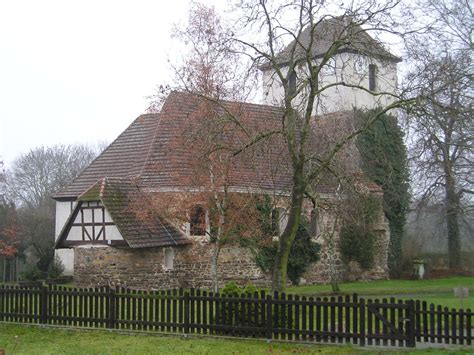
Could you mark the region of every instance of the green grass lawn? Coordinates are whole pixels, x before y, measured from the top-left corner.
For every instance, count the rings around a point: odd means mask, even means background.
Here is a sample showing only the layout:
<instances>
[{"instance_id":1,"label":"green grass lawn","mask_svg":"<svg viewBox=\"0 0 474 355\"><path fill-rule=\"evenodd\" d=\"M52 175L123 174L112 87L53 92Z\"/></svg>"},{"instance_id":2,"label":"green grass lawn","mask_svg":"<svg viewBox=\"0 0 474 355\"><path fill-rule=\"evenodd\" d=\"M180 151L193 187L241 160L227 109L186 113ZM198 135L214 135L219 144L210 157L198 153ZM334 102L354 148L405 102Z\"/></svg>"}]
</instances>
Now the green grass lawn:
<instances>
[{"instance_id":1,"label":"green grass lawn","mask_svg":"<svg viewBox=\"0 0 474 355\"><path fill-rule=\"evenodd\" d=\"M383 354L390 350L363 348L355 346L337 346L333 345L273 343L268 344L264 341L246 340L235 340L211 338L200 338L196 337L185 339L174 336L157 336L137 334L123 334L112 332L100 331L68 330L15 325L0 324L0 349L5 349L7 354L274 354L297 353L350 354L366 352ZM473 349L455 347L449 350L445 349L417 349L416 352L441 354L452 353L472 353ZM415 349L406 349L394 348L390 351L402 351L415 352Z\"/></svg>"},{"instance_id":2,"label":"green grass lawn","mask_svg":"<svg viewBox=\"0 0 474 355\"><path fill-rule=\"evenodd\" d=\"M439 279L419 280L390 280L362 281L343 283L340 284L341 293L346 294L356 293L363 297L372 298L395 297L401 299L417 299L443 306L458 308L460 307L460 300L454 296L453 288L459 286L468 287L470 291L469 297L464 300L464 308L470 308L474 311L474 277L457 276ZM288 288L286 292L308 296L331 295L331 285L302 285Z\"/></svg>"}]
</instances>

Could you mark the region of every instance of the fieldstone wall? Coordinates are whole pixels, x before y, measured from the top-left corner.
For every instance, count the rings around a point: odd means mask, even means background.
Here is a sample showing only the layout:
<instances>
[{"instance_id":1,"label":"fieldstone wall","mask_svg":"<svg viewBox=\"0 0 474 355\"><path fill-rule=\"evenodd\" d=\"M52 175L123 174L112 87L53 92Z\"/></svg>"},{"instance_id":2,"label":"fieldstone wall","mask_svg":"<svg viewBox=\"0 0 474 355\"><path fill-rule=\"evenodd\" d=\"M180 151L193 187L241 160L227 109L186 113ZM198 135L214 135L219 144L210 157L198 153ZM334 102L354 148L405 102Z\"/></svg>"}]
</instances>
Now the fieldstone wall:
<instances>
[{"instance_id":1,"label":"fieldstone wall","mask_svg":"<svg viewBox=\"0 0 474 355\"><path fill-rule=\"evenodd\" d=\"M75 267L74 280L78 287L87 287L99 285L121 286L139 289L164 289L184 287L211 288L210 263L212 247L209 242L203 242L195 241L192 245L186 246L174 247L174 262L173 269L164 269L164 248L158 248L136 249L108 247L75 248ZM229 281L235 281L242 285L250 283L261 286L268 286L270 282L270 276L265 274L257 267L249 250L238 246L227 246L222 249L219 259L220 287Z\"/></svg>"},{"instance_id":2,"label":"fieldstone wall","mask_svg":"<svg viewBox=\"0 0 474 355\"><path fill-rule=\"evenodd\" d=\"M164 269L164 248L135 249L100 246L86 248L77 246L74 251L74 282L80 287L87 287L99 285L121 286L139 289L164 289L184 287L211 288L210 263L213 246L206 240L193 238L193 243L186 246L174 247L174 265L172 269ZM388 278L387 257L388 259L389 229L382 211L378 220L373 227L379 237L376 248L377 252L373 269L363 270L355 261L346 266L342 261L338 246L339 230L333 214L321 207L318 219L318 230L313 240L321 244L320 260L312 265L302 278L302 284L329 283L332 274L336 274L339 280L364 280ZM223 247L219 259L219 273L220 287L231 280L243 285L250 283L260 286L268 287L271 283L271 276L262 272L257 266L249 249L235 245Z\"/></svg>"},{"instance_id":3,"label":"fieldstone wall","mask_svg":"<svg viewBox=\"0 0 474 355\"><path fill-rule=\"evenodd\" d=\"M339 249L339 225L335 223L334 216L329 213L325 213L321 208L318 224L320 226L317 235L312 239L321 245L320 257L319 261L313 264L301 279L302 283L307 283L311 284L320 283L330 283L332 273L336 275L339 281L369 280L384 279L388 279L388 252L390 237L388 221L384 217L383 211L380 211L378 219L372 227L378 238L376 242L375 249L377 252L374 257L374 264L372 268L368 270L363 270L357 262L350 262L348 265L343 262Z\"/></svg>"}]
</instances>

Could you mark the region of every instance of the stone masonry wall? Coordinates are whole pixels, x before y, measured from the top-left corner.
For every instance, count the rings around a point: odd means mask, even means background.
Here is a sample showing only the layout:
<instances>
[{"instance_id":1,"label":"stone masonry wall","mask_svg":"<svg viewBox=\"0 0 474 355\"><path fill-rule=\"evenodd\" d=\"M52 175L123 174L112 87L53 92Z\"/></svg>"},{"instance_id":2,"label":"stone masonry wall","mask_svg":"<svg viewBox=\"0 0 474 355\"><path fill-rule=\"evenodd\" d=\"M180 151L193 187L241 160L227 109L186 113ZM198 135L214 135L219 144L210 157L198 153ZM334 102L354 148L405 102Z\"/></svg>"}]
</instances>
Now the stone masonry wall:
<instances>
[{"instance_id":1,"label":"stone masonry wall","mask_svg":"<svg viewBox=\"0 0 474 355\"><path fill-rule=\"evenodd\" d=\"M381 210L377 220L372 227L377 236L375 248L378 251L374 257L374 264L372 268L368 270L363 270L357 262L352 262L347 265L342 261L341 255L339 249L339 227L334 220L334 216L329 213L324 213L324 209L321 209L318 223L319 227L319 231L313 240L321 245L321 248L319 261L310 266L309 270L302 276L302 282L311 284L320 283L329 283L331 278L331 273L335 273L340 281L369 280L384 279L388 279L388 252L390 237L388 222Z\"/></svg>"},{"instance_id":2,"label":"stone masonry wall","mask_svg":"<svg viewBox=\"0 0 474 355\"><path fill-rule=\"evenodd\" d=\"M174 267L170 271L164 268L164 248L131 249L99 246L87 248L77 247L74 253L74 281L80 288L99 285L121 286L140 289L164 289L184 287L211 288L210 265L212 246L208 241L194 240L192 244L186 246L174 247ZM309 268L302 278L302 283L328 283L332 272L337 274L339 280L355 280L384 279L388 277L387 261L389 238L388 224L381 211L379 220L373 227L378 236L376 249L377 253L373 269L363 271L357 263L344 264L339 253L338 240L339 233L334 222L334 216L321 209L318 224L318 234L312 239L321 244L320 259ZM243 285L250 283L260 286L271 286L271 276L262 272L257 266L249 249L236 246L227 246L222 249L219 259L219 273L220 287L231 280Z\"/></svg>"},{"instance_id":3,"label":"stone masonry wall","mask_svg":"<svg viewBox=\"0 0 474 355\"><path fill-rule=\"evenodd\" d=\"M170 270L164 269L164 248L131 249L108 247L75 248L75 268L74 281L80 287L85 287L99 285L121 286L139 289L164 289L184 287L211 288L210 265L210 255L213 247L207 242L200 242L196 241L192 245L173 248L174 252L174 267ZM257 267L249 250L235 246L227 246L222 249L219 259L219 272L220 286L231 280L243 285L250 283L262 286L268 286L270 282L270 276L266 275Z\"/></svg>"}]
</instances>

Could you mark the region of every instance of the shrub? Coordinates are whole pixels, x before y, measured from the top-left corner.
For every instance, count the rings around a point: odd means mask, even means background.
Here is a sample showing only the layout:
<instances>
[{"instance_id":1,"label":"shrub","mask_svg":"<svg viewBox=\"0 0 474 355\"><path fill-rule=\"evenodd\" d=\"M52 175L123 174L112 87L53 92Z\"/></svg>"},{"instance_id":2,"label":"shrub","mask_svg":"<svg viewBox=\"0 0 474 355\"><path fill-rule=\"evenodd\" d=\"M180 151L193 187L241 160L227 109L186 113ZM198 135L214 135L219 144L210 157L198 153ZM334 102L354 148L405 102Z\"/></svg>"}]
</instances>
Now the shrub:
<instances>
[{"instance_id":1,"label":"shrub","mask_svg":"<svg viewBox=\"0 0 474 355\"><path fill-rule=\"evenodd\" d=\"M242 294L242 289L233 281L232 281L225 284L224 288L222 288L220 292L221 296L225 297L229 297L240 296L241 292Z\"/></svg>"},{"instance_id":2,"label":"shrub","mask_svg":"<svg viewBox=\"0 0 474 355\"><path fill-rule=\"evenodd\" d=\"M341 230L340 241L340 249L345 262L357 261L362 268L366 270L370 269L373 265L374 261L375 247L375 243L376 237L373 232L359 225L344 225Z\"/></svg>"},{"instance_id":3,"label":"shrub","mask_svg":"<svg viewBox=\"0 0 474 355\"><path fill-rule=\"evenodd\" d=\"M48 278L54 279L60 277L63 273L65 268L60 258L56 255L52 261L50 263L48 269Z\"/></svg>"},{"instance_id":4,"label":"shrub","mask_svg":"<svg viewBox=\"0 0 474 355\"><path fill-rule=\"evenodd\" d=\"M49 252L46 254L41 255L37 263L36 262L36 267L43 272L47 273L49 265L53 262L54 258L54 254Z\"/></svg>"},{"instance_id":5,"label":"shrub","mask_svg":"<svg viewBox=\"0 0 474 355\"><path fill-rule=\"evenodd\" d=\"M312 241L309 231L309 226L307 221L303 221L299 227L294 241L291 247L288 261L287 272L288 277L294 284L298 284L300 278L312 263L318 261L319 257L319 253L321 248L319 244ZM266 272L271 271L274 263L274 258L277 251L277 246L273 242L272 244L259 246L255 259L256 259L256 265Z\"/></svg>"},{"instance_id":6,"label":"shrub","mask_svg":"<svg viewBox=\"0 0 474 355\"><path fill-rule=\"evenodd\" d=\"M45 277L45 273L40 270L35 266L31 265L28 265L26 269L21 272L19 276L21 280L30 281L36 281L44 278Z\"/></svg>"}]
</instances>

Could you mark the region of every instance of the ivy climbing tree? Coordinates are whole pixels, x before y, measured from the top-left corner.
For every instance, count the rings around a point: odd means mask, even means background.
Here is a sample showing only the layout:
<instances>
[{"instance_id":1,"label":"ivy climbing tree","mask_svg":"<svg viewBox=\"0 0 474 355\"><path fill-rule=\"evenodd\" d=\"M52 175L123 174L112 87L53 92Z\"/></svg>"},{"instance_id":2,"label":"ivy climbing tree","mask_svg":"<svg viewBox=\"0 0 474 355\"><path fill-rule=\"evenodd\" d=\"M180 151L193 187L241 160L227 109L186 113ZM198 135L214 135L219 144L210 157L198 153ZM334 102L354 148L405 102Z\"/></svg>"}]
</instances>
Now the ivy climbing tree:
<instances>
[{"instance_id":1,"label":"ivy climbing tree","mask_svg":"<svg viewBox=\"0 0 474 355\"><path fill-rule=\"evenodd\" d=\"M399 125L396 117L388 114L383 114L372 126L358 137L357 143L362 159L362 166L366 176L381 187L384 193L383 202L384 213L389 222L390 234L390 239L388 263L391 277L397 276L400 270L401 248L401 242L404 232L404 228L408 211L410 198L409 189L409 174L406 147L404 143L404 135ZM369 118L373 116L376 110L358 111L356 115L359 124L363 125Z\"/></svg>"}]
</instances>

